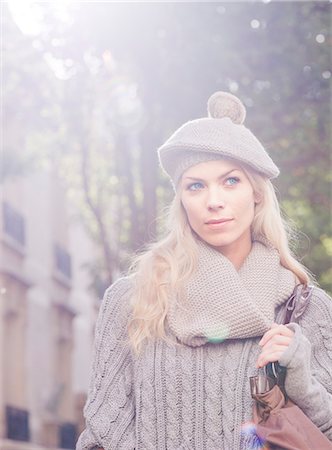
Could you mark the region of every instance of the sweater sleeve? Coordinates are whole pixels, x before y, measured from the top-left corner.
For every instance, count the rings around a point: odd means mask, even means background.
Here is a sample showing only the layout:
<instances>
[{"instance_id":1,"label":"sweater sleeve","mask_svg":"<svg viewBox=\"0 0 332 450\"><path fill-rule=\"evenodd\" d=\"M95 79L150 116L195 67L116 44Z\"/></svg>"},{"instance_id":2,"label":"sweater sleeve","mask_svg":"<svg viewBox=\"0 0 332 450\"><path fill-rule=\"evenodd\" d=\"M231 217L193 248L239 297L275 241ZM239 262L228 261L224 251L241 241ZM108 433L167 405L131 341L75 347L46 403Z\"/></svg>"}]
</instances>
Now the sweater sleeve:
<instances>
[{"instance_id":1,"label":"sweater sleeve","mask_svg":"<svg viewBox=\"0 0 332 450\"><path fill-rule=\"evenodd\" d=\"M332 441L332 325L332 299L321 289L315 288L307 308L298 324L292 323L286 325L295 332L294 338L288 348L282 355L278 362L287 368L285 384L286 391L289 396L327 437Z\"/></svg>"},{"instance_id":2,"label":"sweater sleeve","mask_svg":"<svg viewBox=\"0 0 332 450\"><path fill-rule=\"evenodd\" d=\"M122 278L107 289L104 295L99 312L96 325L92 371L87 401L83 411L86 423L86 427L81 434L76 445L76 450L90 450L96 446L109 450L121 449L130 450L135 448L135 411L133 381L133 366L131 354L127 341L128 336L126 326L128 321L129 311L128 293L131 284L128 278Z\"/></svg>"}]
</instances>

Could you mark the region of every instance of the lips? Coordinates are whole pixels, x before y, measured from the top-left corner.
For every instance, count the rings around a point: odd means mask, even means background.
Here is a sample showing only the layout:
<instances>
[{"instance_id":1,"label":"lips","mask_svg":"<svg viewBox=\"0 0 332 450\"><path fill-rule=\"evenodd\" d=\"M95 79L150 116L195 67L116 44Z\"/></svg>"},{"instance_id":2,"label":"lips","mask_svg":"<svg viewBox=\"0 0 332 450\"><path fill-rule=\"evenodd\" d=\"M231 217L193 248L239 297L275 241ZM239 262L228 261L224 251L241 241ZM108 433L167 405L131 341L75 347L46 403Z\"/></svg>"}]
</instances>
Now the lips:
<instances>
[{"instance_id":1,"label":"lips","mask_svg":"<svg viewBox=\"0 0 332 450\"><path fill-rule=\"evenodd\" d=\"M221 218L219 219L212 219L206 222L204 222L208 225L220 224L223 223L228 222L234 219L230 218Z\"/></svg>"}]
</instances>

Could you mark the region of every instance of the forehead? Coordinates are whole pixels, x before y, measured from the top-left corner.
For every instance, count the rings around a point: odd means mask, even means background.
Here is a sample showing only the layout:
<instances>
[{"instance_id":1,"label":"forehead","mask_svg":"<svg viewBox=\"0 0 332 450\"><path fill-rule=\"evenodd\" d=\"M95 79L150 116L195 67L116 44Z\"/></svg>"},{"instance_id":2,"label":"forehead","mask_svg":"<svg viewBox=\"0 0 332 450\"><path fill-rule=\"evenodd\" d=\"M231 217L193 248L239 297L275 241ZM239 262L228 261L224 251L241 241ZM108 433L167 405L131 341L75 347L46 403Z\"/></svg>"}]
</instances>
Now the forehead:
<instances>
[{"instance_id":1,"label":"forehead","mask_svg":"<svg viewBox=\"0 0 332 450\"><path fill-rule=\"evenodd\" d=\"M215 175L215 174L219 176L232 170L242 170L240 166L236 163L232 161L225 159L220 159L216 160L213 160L200 163L193 166L189 168L183 173L182 178L191 177L197 177L201 178L208 175Z\"/></svg>"}]
</instances>

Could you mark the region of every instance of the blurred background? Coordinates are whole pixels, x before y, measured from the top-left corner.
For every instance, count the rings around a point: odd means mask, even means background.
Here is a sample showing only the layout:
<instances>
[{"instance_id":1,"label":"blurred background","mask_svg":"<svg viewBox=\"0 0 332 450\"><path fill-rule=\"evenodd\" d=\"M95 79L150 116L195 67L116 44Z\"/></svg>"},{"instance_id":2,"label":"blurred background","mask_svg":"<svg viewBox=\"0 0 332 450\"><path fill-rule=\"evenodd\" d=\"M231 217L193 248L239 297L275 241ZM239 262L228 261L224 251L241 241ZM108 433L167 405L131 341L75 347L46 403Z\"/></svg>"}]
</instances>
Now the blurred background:
<instances>
[{"instance_id":1,"label":"blurred background","mask_svg":"<svg viewBox=\"0 0 332 450\"><path fill-rule=\"evenodd\" d=\"M325 290L332 292L331 141L332 4L328 1L166 2L33 2L24 0L1 3L2 72L0 259L0 448L4 450L74 448L76 439L83 426L82 411L88 387L94 326L101 298L106 287L127 270L131 255L160 233L159 217L173 195L171 186L158 167L156 149L184 121L206 116L206 100L215 90L226 90L239 96L247 107L246 124L263 143L282 172L275 183L284 214L302 233L294 249L301 261L309 267Z\"/></svg>"}]
</instances>

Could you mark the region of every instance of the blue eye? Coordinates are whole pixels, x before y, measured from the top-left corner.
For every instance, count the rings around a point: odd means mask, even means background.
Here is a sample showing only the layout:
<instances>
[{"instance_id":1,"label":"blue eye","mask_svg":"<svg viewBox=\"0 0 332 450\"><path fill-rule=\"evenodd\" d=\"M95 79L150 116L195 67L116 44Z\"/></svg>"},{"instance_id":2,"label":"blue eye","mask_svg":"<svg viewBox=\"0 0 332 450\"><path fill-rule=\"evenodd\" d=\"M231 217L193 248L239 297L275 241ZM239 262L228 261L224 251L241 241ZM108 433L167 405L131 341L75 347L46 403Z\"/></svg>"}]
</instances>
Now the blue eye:
<instances>
[{"instance_id":1,"label":"blue eye","mask_svg":"<svg viewBox=\"0 0 332 450\"><path fill-rule=\"evenodd\" d=\"M202 189L204 187L202 183L200 182L195 182L190 184L189 184L187 188L190 191L196 191Z\"/></svg>"},{"instance_id":2,"label":"blue eye","mask_svg":"<svg viewBox=\"0 0 332 450\"><path fill-rule=\"evenodd\" d=\"M226 184L229 185L234 185L239 184L237 183L241 180L237 177L228 177L226 180Z\"/></svg>"}]
</instances>

